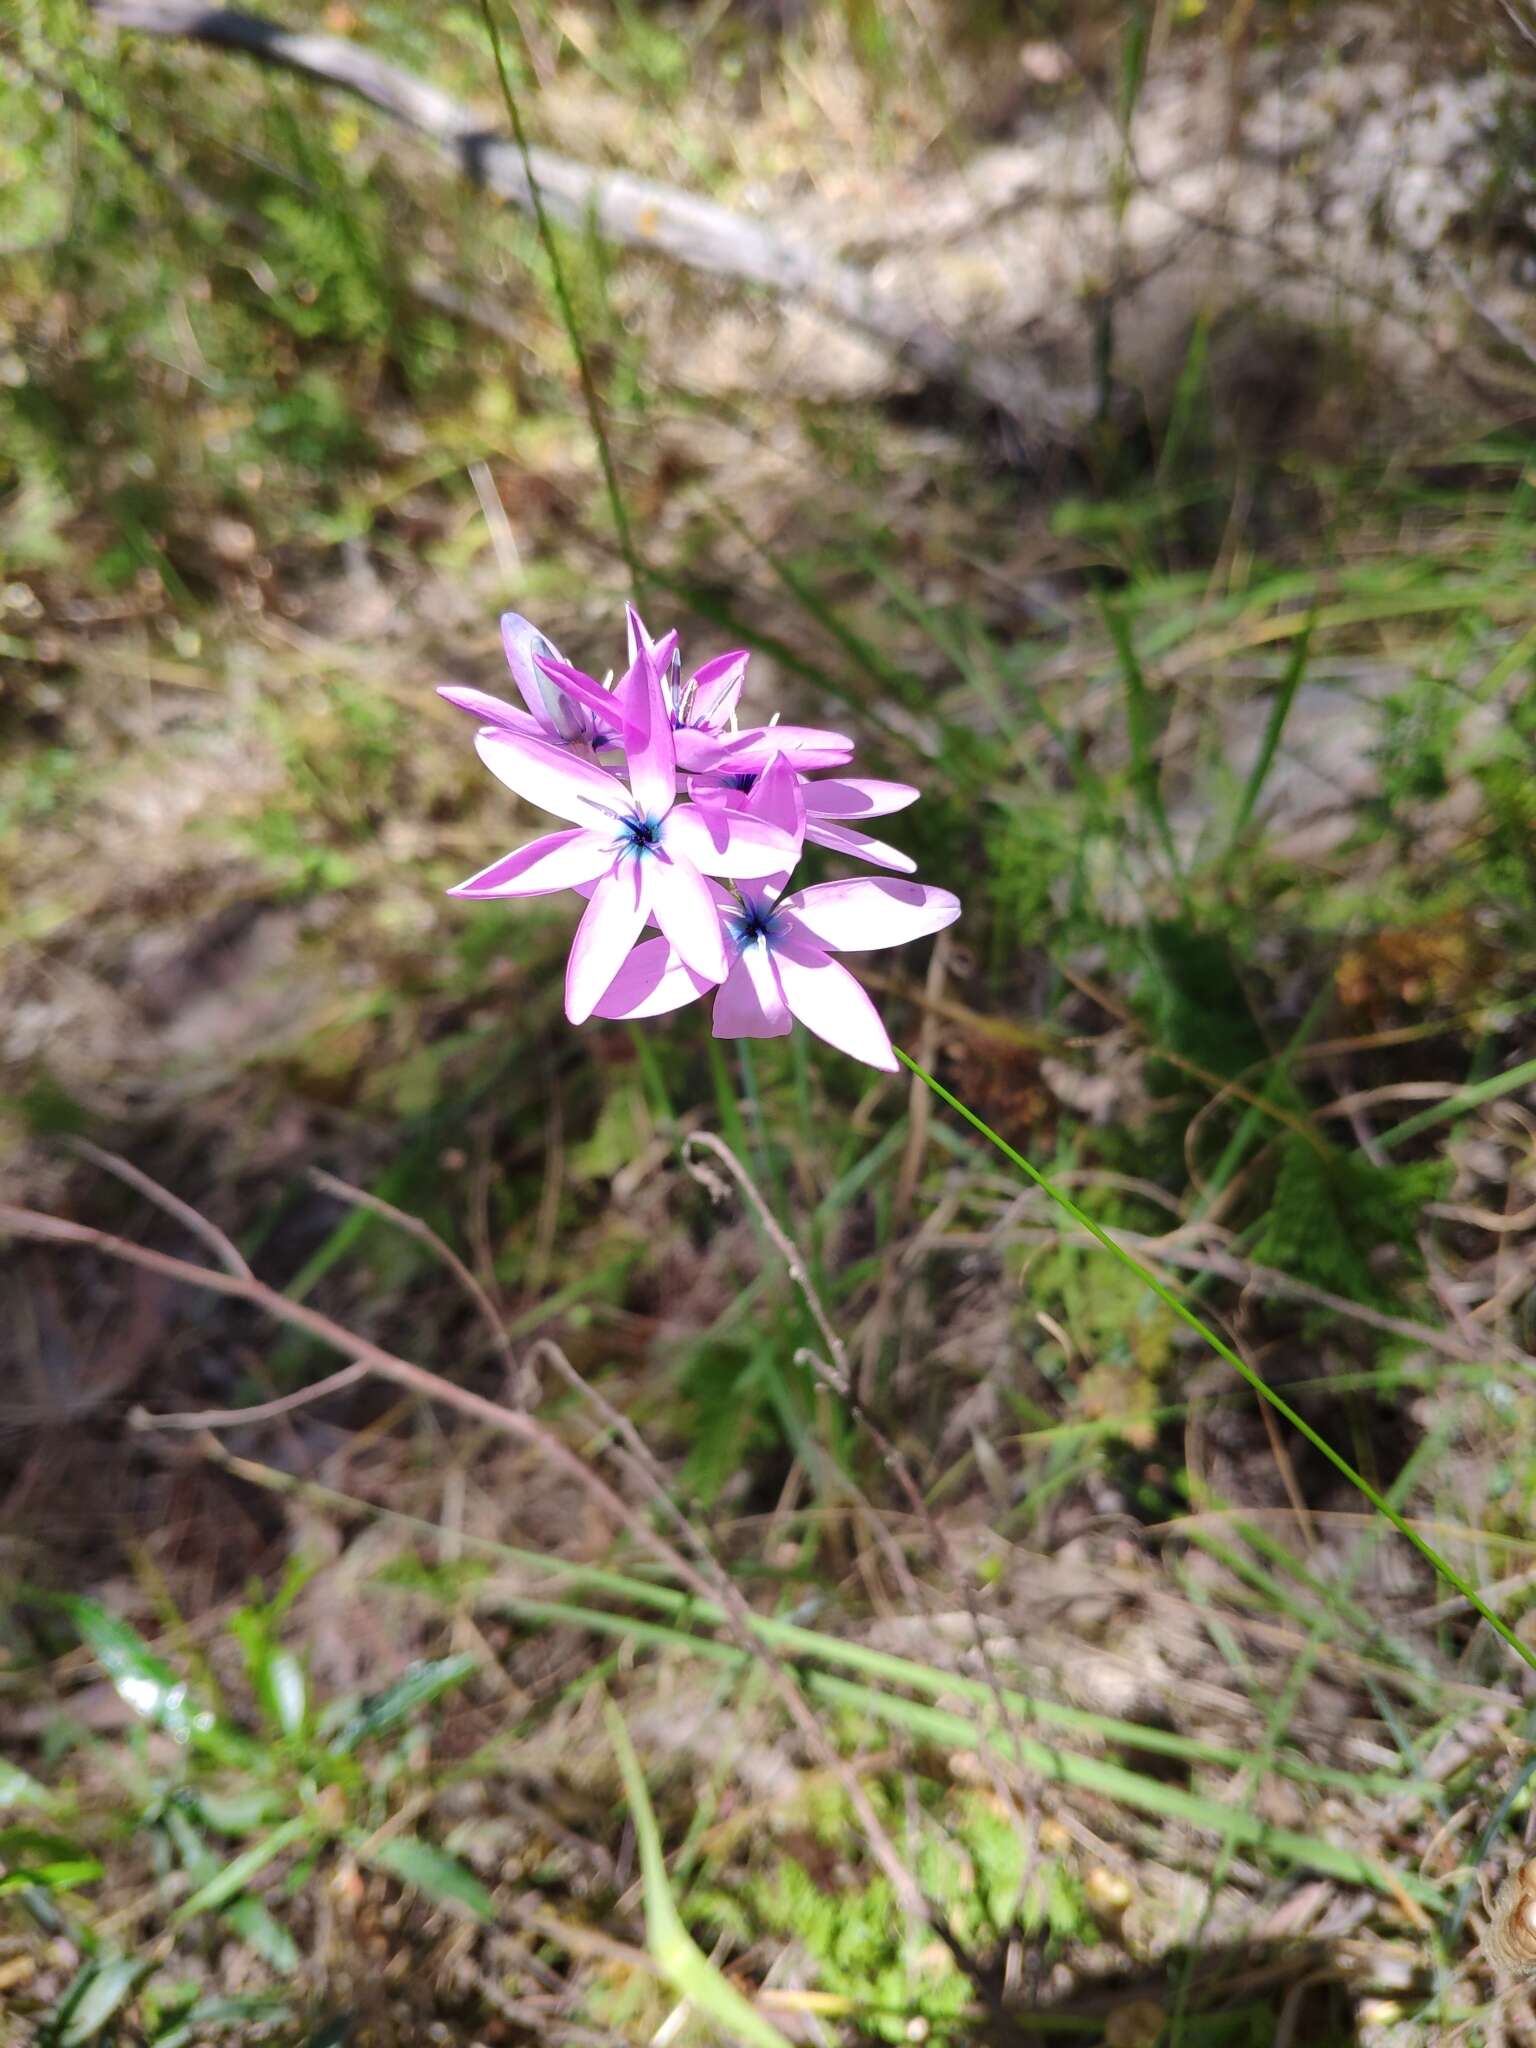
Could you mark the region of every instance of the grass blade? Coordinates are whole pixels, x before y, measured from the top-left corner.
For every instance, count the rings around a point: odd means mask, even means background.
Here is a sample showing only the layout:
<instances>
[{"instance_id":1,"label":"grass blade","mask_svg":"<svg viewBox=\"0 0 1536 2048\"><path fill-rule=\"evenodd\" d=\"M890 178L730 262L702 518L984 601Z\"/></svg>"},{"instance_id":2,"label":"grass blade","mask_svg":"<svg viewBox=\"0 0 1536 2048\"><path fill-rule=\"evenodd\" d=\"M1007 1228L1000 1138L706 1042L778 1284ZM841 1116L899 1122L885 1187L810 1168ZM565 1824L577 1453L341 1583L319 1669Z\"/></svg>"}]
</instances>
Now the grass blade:
<instances>
[{"instance_id":1,"label":"grass blade","mask_svg":"<svg viewBox=\"0 0 1536 2048\"><path fill-rule=\"evenodd\" d=\"M750 2048L791 2048L786 2039L711 1963L691 1938L678 1913L667 1874L658 1829L640 1764L621 1714L610 1701L604 1710L609 1734L615 1750L636 1835L642 1874L648 1947L663 1976L681 1996L711 2020L729 2038L750 2044Z\"/></svg>"},{"instance_id":2,"label":"grass blade","mask_svg":"<svg viewBox=\"0 0 1536 2048\"><path fill-rule=\"evenodd\" d=\"M335 1753L348 1754L362 1743L394 1729L420 1709L463 1683L477 1668L477 1659L465 1652L447 1658L422 1662L411 1667L397 1682L365 1702L342 1726L326 1745Z\"/></svg>"},{"instance_id":3,"label":"grass blade","mask_svg":"<svg viewBox=\"0 0 1536 2048\"><path fill-rule=\"evenodd\" d=\"M281 1852L316 1833L316 1823L307 1815L296 1815L274 1829L270 1835L235 1857L184 1901L172 1917L172 1924L184 1924L201 1913L221 1908L246 1889L253 1878Z\"/></svg>"},{"instance_id":4,"label":"grass blade","mask_svg":"<svg viewBox=\"0 0 1536 2048\"><path fill-rule=\"evenodd\" d=\"M1140 806L1151 823L1166 858L1171 876L1183 891L1181 867L1163 799L1156 751L1163 723L1135 649L1129 622L1120 607L1101 597L1099 610L1112 642L1125 690L1128 737L1131 751L1130 778Z\"/></svg>"},{"instance_id":5,"label":"grass blade","mask_svg":"<svg viewBox=\"0 0 1536 2048\"><path fill-rule=\"evenodd\" d=\"M1506 1071L1465 1087L1456 1094L1417 1113L1378 1136L1377 1143L1384 1149L1388 1149L1441 1123L1452 1119L1489 1101L1498 1099L1536 1081L1536 1060L1529 1060Z\"/></svg>"},{"instance_id":6,"label":"grass blade","mask_svg":"<svg viewBox=\"0 0 1536 2048\"><path fill-rule=\"evenodd\" d=\"M1313 627L1317 616L1315 608L1309 615L1293 647L1270 709L1261 743L1239 800L1229 841L1229 850L1241 840L1270 773L1301 681L1305 673Z\"/></svg>"},{"instance_id":7,"label":"grass blade","mask_svg":"<svg viewBox=\"0 0 1536 2048\"><path fill-rule=\"evenodd\" d=\"M356 1852L365 1860L426 1895L436 1903L463 1912L484 1923L496 1918L495 1906L485 1887L456 1857L417 1836L391 1837L373 1848L359 1841Z\"/></svg>"}]
</instances>

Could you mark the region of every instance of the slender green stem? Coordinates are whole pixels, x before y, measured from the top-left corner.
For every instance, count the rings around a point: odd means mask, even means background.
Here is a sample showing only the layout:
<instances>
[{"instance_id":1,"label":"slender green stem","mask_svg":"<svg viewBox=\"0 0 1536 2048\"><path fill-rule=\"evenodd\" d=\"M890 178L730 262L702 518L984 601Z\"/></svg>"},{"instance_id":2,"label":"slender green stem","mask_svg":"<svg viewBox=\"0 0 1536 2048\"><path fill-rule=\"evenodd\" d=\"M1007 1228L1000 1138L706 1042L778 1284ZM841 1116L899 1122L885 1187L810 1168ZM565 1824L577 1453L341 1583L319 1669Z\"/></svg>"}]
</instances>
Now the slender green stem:
<instances>
[{"instance_id":1,"label":"slender green stem","mask_svg":"<svg viewBox=\"0 0 1536 2048\"><path fill-rule=\"evenodd\" d=\"M581 332L559 248L535 172L518 102L511 88L502 42L490 0L479 0L500 86L527 181L537 231L549 265L556 301L577 368L584 403L599 458L618 542L633 584L639 589L643 577L622 497L611 447L604 427L598 390Z\"/></svg>"},{"instance_id":2,"label":"slender green stem","mask_svg":"<svg viewBox=\"0 0 1536 2048\"><path fill-rule=\"evenodd\" d=\"M1400 1512L1230 1346L1158 1278L972 1110L898 1046L897 1056L932 1092L973 1127L1150 1290L1242 1377L1244 1381L1337 1469L1534 1672L1536 1653L1487 1605L1468 1580L1464 1579L1437 1550L1414 1530Z\"/></svg>"},{"instance_id":3,"label":"slender green stem","mask_svg":"<svg viewBox=\"0 0 1536 2048\"><path fill-rule=\"evenodd\" d=\"M1514 1092L1536 1080L1536 1060L1531 1060L1479 1082L1468 1085L1452 1096L1412 1116L1378 1136L1377 1142L1385 1150L1440 1123L1459 1116L1476 1107Z\"/></svg>"}]
</instances>

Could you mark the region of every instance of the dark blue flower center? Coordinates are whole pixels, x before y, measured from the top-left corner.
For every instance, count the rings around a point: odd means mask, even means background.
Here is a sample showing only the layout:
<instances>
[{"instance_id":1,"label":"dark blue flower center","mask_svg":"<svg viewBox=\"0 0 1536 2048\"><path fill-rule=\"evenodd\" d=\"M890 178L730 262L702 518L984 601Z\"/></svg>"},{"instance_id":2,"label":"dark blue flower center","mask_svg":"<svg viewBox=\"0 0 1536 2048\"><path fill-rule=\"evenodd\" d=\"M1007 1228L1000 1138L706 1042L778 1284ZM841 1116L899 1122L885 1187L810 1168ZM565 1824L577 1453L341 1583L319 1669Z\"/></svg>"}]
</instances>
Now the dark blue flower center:
<instances>
[{"instance_id":1,"label":"dark blue flower center","mask_svg":"<svg viewBox=\"0 0 1536 2048\"><path fill-rule=\"evenodd\" d=\"M632 854L638 858L650 853L659 845L662 835L662 820L652 817L631 816L619 820L619 844L621 852Z\"/></svg>"},{"instance_id":2,"label":"dark blue flower center","mask_svg":"<svg viewBox=\"0 0 1536 2048\"><path fill-rule=\"evenodd\" d=\"M750 945L758 941L770 943L780 928L780 921L771 905L761 901L748 899L736 910L727 914L724 920L728 933L739 951L743 951Z\"/></svg>"},{"instance_id":3,"label":"dark blue flower center","mask_svg":"<svg viewBox=\"0 0 1536 2048\"><path fill-rule=\"evenodd\" d=\"M755 787L758 777L755 773L728 774L724 779L725 786L744 793L749 792Z\"/></svg>"}]
</instances>

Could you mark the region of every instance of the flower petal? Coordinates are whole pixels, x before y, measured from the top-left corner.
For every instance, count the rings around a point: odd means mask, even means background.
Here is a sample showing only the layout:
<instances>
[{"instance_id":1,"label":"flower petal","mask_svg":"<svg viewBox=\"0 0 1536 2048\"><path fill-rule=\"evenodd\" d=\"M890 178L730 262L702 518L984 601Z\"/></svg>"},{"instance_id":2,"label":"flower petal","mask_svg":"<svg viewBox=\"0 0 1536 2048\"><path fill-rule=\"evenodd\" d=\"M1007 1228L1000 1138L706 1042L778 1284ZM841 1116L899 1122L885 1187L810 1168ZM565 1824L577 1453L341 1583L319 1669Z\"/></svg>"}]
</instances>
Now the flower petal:
<instances>
[{"instance_id":1,"label":"flower petal","mask_svg":"<svg viewBox=\"0 0 1536 2048\"><path fill-rule=\"evenodd\" d=\"M525 801L579 825L601 829L606 815L630 816L633 808L627 789L613 774L543 739L497 731L478 734L476 748L489 770Z\"/></svg>"},{"instance_id":2,"label":"flower petal","mask_svg":"<svg viewBox=\"0 0 1536 2048\"><path fill-rule=\"evenodd\" d=\"M903 809L918 799L920 791L914 786L873 778L830 777L805 783L803 792L808 815L844 819L881 816Z\"/></svg>"},{"instance_id":3,"label":"flower petal","mask_svg":"<svg viewBox=\"0 0 1536 2048\"><path fill-rule=\"evenodd\" d=\"M717 765L727 772L753 772L766 768L776 752L786 754L801 772L841 766L853 756L854 742L846 736L832 731L794 726L776 725L745 730L724 746Z\"/></svg>"},{"instance_id":4,"label":"flower petal","mask_svg":"<svg viewBox=\"0 0 1536 2048\"><path fill-rule=\"evenodd\" d=\"M884 1027L867 993L848 971L824 953L805 945L787 945L781 941L774 946L774 963L788 1008L813 1032L847 1055L887 1071L898 1071L898 1063Z\"/></svg>"},{"instance_id":5,"label":"flower petal","mask_svg":"<svg viewBox=\"0 0 1536 2048\"><path fill-rule=\"evenodd\" d=\"M544 726L526 711L494 695L466 686L438 686L437 694L459 709L476 718L482 725L526 734L539 735L545 731Z\"/></svg>"},{"instance_id":6,"label":"flower petal","mask_svg":"<svg viewBox=\"0 0 1536 2048\"><path fill-rule=\"evenodd\" d=\"M631 951L612 982L594 1007L593 1015L607 1019L636 1019L664 1014L714 990L715 983L687 967L664 938L640 941Z\"/></svg>"},{"instance_id":7,"label":"flower petal","mask_svg":"<svg viewBox=\"0 0 1536 2048\"><path fill-rule=\"evenodd\" d=\"M598 880L576 932L567 966L565 1001L567 1017L573 1025L585 1021L615 978L647 918L646 862L625 859Z\"/></svg>"},{"instance_id":8,"label":"flower petal","mask_svg":"<svg viewBox=\"0 0 1536 2048\"><path fill-rule=\"evenodd\" d=\"M642 651L653 652L655 645L634 604L626 602L625 608L628 655L631 668L636 664Z\"/></svg>"},{"instance_id":9,"label":"flower petal","mask_svg":"<svg viewBox=\"0 0 1536 2048\"><path fill-rule=\"evenodd\" d=\"M783 899L779 910L790 914L818 945L835 950L861 951L906 943L944 928L960 916L960 900L947 890L885 877L860 877L816 885Z\"/></svg>"},{"instance_id":10,"label":"flower petal","mask_svg":"<svg viewBox=\"0 0 1536 2048\"><path fill-rule=\"evenodd\" d=\"M564 660L546 636L524 616L510 611L502 615L500 624L503 647L512 676L529 710L539 727L549 734L568 740L579 737L583 727L566 699L546 678L539 665L541 657L560 663Z\"/></svg>"},{"instance_id":11,"label":"flower petal","mask_svg":"<svg viewBox=\"0 0 1536 2048\"><path fill-rule=\"evenodd\" d=\"M746 650L735 650L712 658L701 665L685 688L679 708L690 724L705 728L723 728L735 709L743 685L750 655Z\"/></svg>"},{"instance_id":12,"label":"flower petal","mask_svg":"<svg viewBox=\"0 0 1536 2048\"><path fill-rule=\"evenodd\" d=\"M629 778L639 809L650 818L663 819L675 803L677 786L677 762L673 731L653 655L642 649L632 670L619 687L624 707L624 744L627 752Z\"/></svg>"},{"instance_id":13,"label":"flower petal","mask_svg":"<svg viewBox=\"0 0 1536 2048\"><path fill-rule=\"evenodd\" d=\"M736 885L739 895L741 908L753 923L763 924L767 922L783 892L784 876L739 881Z\"/></svg>"},{"instance_id":14,"label":"flower petal","mask_svg":"<svg viewBox=\"0 0 1536 2048\"><path fill-rule=\"evenodd\" d=\"M664 700L670 709L675 702L681 669L678 631L674 628L667 631L660 640L654 643L651 651L657 674L662 686Z\"/></svg>"},{"instance_id":15,"label":"flower petal","mask_svg":"<svg viewBox=\"0 0 1536 2048\"><path fill-rule=\"evenodd\" d=\"M736 810L744 809L749 792L716 775L707 772L689 775L686 794L695 802Z\"/></svg>"},{"instance_id":16,"label":"flower petal","mask_svg":"<svg viewBox=\"0 0 1536 2048\"><path fill-rule=\"evenodd\" d=\"M728 753L731 741L713 731L690 725L674 727L674 742L679 772L690 775L707 773L718 769Z\"/></svg>"},{"instance_id":17,"label":"flower petal","mask_svg":"<svg viewBox=\"0 0 1536 2048\"><path fill-rule=\"evenodd\" d=\"M649 861L650 913L683 962L716 984L724 980L728 965L720 914L706 879L686 856L663 851Z\"/></svg>"},{"instance_id":18,"label":"flower petal","mask_svg":"<svg viewBox=\"0 0 1536 2048\"><path fill-rule=\"evenodd\" d=\"M793 867L800 851L796 841L779 827L739 811L679 803L664 821L662 842L669 851L682 853L707 876L754 877L784 872Z\"/></svg>"},{"instance_id":19,"label":"flower petal","mask_svg":"<svg viewBox=\"0 0 1536 2048\"><path fill-rule=\"evenodd\" d=\"M830 850L904 873L915 873L917 864L906 853L848 825L824 822L812 817L807 821L805 838Z\"/></svg>"},{"instance_id":20,"label":"flower petal","mask_svg":"<svg viewBox=\"0 0 1536 2048\"><path fill-rule=\"evenodd\" d=\"M760 940L744 948L732 962L726 979L716 995L713 1012L712 1035L717 1038L748 1037L773 1037L787 1035L792 1027L792 1019L781 989L770 948Z\"/></svg>"},{"instance_id":21,"label":"flower petal","mask_svg":"<svg viewBox=\"0 0 1536 2048\"><path fill-rule=\"evenodd\" d=\"M551 707L559 707L558 716L573 725L575 735L590 737L595 733L604 737L617 732L621 723L621 714L615 703L613 693L593 677L558 658L541 656L534 661L539 680Z\"/></svg>"},{"instance_id":22,"label":"flower petal","mask_svg":"<svg viewBox=\"0 0 1536 2048\"><path fill-rule=\"evenodd\" d=\"M616 862L615 851L608 835L579 828L544 836L508 854L447 892L451 896L477 899L534 896L592 883Z\"/></svg>"},{"instance_id":23,"label":"flower petal","mask_svg":"<svg viewBox=\"0 0 1536 2048\"><path fill-rule=\"evenodd\" d=\"M776 827L790 836L798 849L803 842L806 826L806 813L802 790L802 778L787 756L779 753L768 765L747 794L743 808L747 814Z\"/></svg>"}]
</instances>

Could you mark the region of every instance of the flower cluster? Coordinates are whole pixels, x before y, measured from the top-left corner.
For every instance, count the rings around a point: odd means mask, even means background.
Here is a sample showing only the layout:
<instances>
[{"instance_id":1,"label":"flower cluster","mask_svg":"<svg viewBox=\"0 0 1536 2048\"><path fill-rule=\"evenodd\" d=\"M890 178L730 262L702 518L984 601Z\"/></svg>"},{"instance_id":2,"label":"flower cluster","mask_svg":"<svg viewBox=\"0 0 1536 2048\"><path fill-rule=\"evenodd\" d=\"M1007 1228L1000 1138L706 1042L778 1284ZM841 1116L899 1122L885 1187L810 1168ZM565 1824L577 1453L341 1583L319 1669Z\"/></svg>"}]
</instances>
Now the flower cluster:
<instances>
[{"instance_id":1,"label":"flower cluster","mask_svg":"<svg viewBox=\"0 0 1536 2048\"><path fill-rule=\"evenodd\" d=\"M476 748L487 767L519 796L567 825L500 858L449 893L477 900L575 891L587 900L566 968L565 1005L570 1021L651 1017L712 994L715 1037L768 1037L788 1034L795 1019L850 1056L890 1071L898 1065L888 1037L866 992L833 955L900 944L940 930L960 914L951 892L887 876L835 880L784 893L805 841L901 874L914 869L907 855L862 830L864 821L901 809L920 795L909 785L840 774L854 747L841 733L778 723L743 729L736 716L749 657L742 651L716 656L684 680L675 631L653 641L633 607L628 610L628 668L616 683L576 670L525 618L509 612L502 620L503 642L522 706L476 690L447 685L439 694L477 720Z\"/></svg>"}]
</instances>

